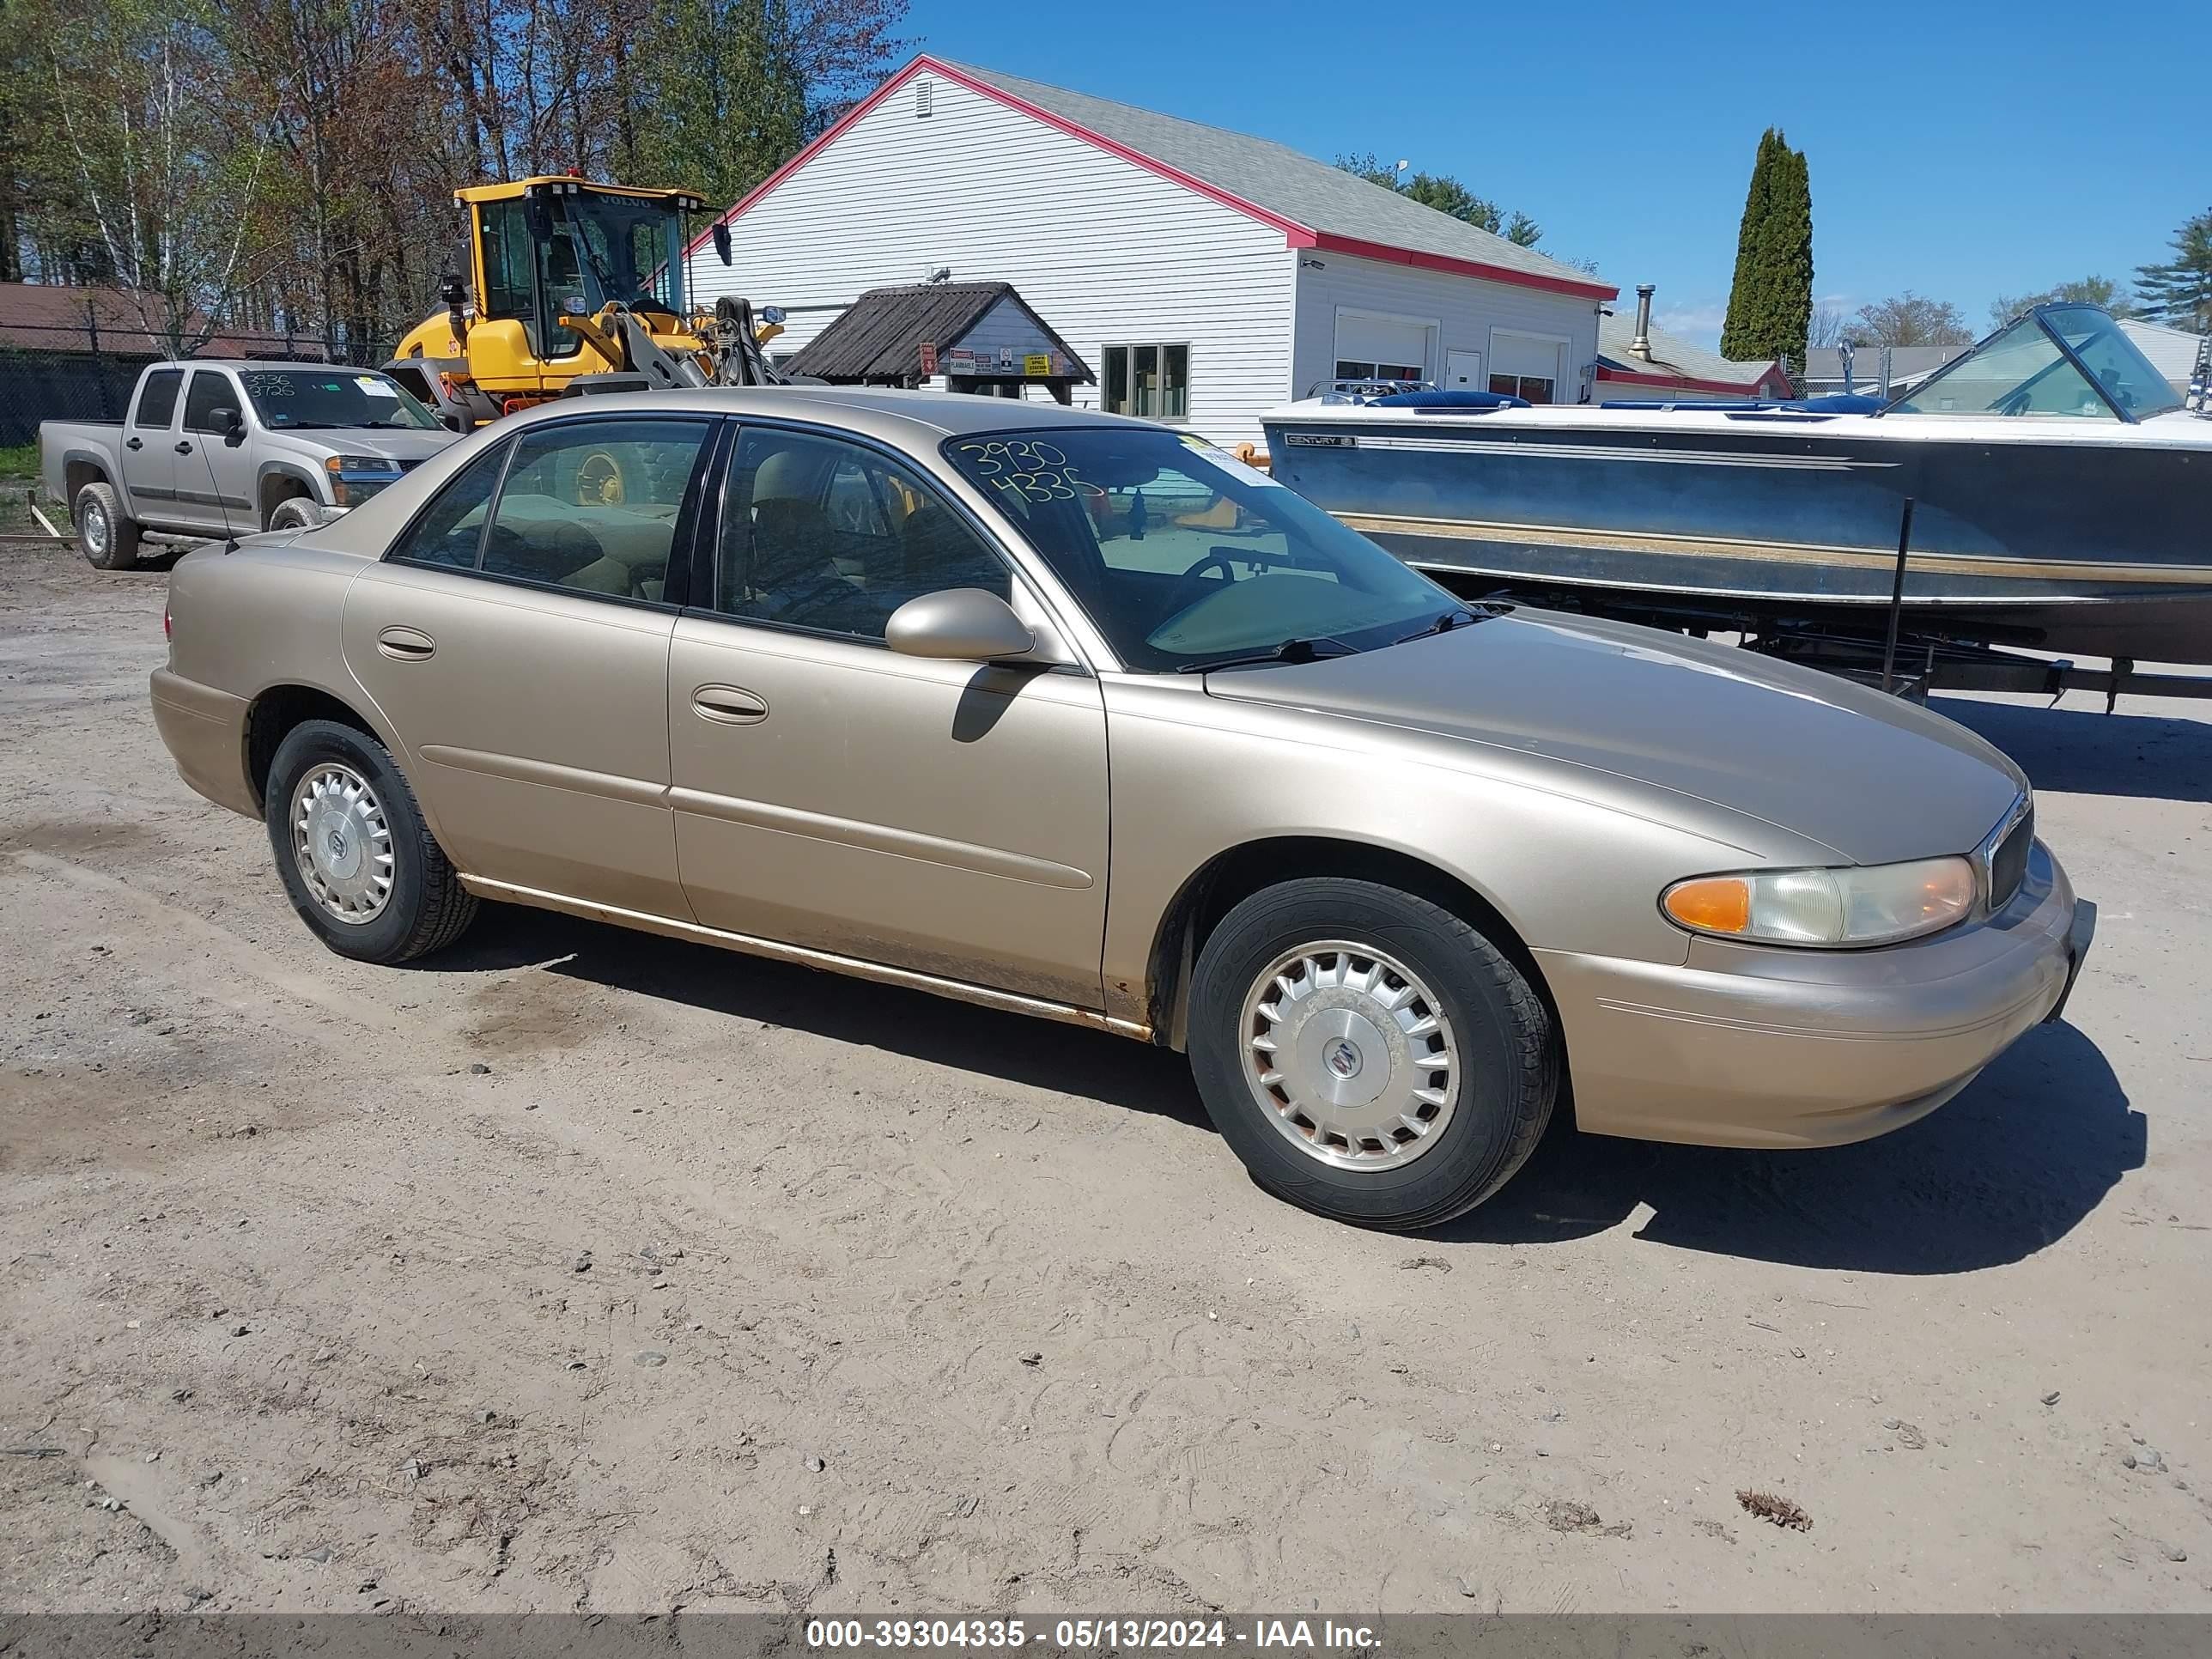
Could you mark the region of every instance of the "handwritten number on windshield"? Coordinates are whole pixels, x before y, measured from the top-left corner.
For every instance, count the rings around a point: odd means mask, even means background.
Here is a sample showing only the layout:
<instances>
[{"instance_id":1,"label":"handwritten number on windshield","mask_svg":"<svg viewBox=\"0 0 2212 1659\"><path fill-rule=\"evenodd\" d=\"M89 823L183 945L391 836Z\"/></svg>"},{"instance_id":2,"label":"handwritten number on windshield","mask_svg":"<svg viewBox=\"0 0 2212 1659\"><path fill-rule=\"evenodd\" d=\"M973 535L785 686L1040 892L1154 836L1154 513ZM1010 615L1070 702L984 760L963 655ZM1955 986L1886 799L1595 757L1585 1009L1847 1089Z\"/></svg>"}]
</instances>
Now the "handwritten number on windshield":
<instances>
[{"instance_id":1,"label":"handwritten number on windshield","mask_svg":"<svg viewBox=\"0 0 2212 1659\"><path fill-rule=\"evenodd\" d=\"M1033 503L1078 499L1079 495L1104 495L1103 488L1078 477L1064 452L1046 441L1016 438L969 441L957 446L958 453L969 459L978 477Z\"/></svg>"}]
</instances>

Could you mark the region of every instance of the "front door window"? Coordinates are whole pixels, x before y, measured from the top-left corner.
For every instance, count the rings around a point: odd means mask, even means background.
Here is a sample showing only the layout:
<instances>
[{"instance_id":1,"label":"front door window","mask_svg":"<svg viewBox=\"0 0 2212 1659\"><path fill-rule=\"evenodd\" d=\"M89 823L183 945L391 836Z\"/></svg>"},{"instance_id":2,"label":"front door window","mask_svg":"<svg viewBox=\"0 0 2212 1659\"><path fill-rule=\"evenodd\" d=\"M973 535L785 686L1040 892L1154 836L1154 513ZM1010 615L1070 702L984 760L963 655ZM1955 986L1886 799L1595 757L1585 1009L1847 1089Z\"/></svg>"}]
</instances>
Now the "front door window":
<instances>
[{"instance_id":1,"label":"front door window","mask_svg":"<svg viewBox=\"0 0 2212 1659\"><path fill-rule=\"evenodd\" d=\"M1011 599L1009 567L957 513L912 471L876 451L836 439L754 428L740 441L727 484L718 561L714 608L727 615L881 641L890 614L912 598L952 587L977 586Z\"/></svg>"}]
</instances>

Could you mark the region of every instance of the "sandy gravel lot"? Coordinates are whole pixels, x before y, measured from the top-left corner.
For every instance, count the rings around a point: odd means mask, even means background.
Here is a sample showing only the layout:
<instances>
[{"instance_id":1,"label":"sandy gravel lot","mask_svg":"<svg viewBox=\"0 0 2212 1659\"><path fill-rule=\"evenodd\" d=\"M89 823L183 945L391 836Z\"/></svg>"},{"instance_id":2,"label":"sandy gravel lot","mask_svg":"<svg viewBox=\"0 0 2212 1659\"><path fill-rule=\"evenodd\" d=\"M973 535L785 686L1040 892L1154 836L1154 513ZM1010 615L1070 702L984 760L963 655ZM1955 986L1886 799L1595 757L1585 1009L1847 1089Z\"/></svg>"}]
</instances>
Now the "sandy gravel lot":
<instances>
[{"instance_id":1,"label":"sandy gravel lot","mask_svg":"<svg viewBox=\"0 0 2212 1659\"><path fill-rule=\"evenodd\" d=\"M1375 1237L1310 1218L1260 1194L1204 1122L1178 1059L1115 1040L541 915L493 910L456 954L410 971L354 967L323 951L284 906L260 827L204 805L174 777L147 712L166 579L92 574L72 553L0 551L0 1608L1249 1610L2212 1609L2212 706L1948 704L2021 758L2040 786L2043 828L2103 921L2068 1024L2034 1031L1952 1106L1890 1139L1828 1153L1772 1155L1638 1146L1558 1132L1504 1195L1436 1238ZM1788 1495L1813 1519L1802 1533L1747 1516L1738 1487Z\"/></svg>"}]
</instances>

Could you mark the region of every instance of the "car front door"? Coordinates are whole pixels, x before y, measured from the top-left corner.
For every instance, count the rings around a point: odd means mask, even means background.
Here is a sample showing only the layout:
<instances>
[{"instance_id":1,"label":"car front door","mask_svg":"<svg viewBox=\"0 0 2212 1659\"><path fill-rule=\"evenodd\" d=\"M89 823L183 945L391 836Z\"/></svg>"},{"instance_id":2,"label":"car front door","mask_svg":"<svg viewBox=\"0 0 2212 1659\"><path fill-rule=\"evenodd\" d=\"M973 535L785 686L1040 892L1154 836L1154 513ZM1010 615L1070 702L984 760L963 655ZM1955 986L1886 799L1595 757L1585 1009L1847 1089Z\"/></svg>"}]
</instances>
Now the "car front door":
<instances>
[{"instance_id":1,"label":"car front door","mask_svg":"<svg viewBox=\"0 0 2212 1659\"><path fill-rule=\"evenodd\" d=\"M703 417L586 417L534 426L482 452L434 497L382 562L366 569L349 590L343 623L346 659L407 751L410 776L445 850L465 872L519 889L683 921L689 916L677 874L668 787L667 682L669 654L698 487L716 422Z\"/></svg>"},{"instance_id":2,"label":"car front door","mask_svg":"<svg viewBox=\"0 0 2212 1659\"><path fill-rule=\"evenodd\" d=\"M149 369L142 380L123 441L122 469L127 509L140 521L173 522L179 511L175 498L176 445L181 440L174 430L185 374L179 368Z\"/></svg>"},{"instance_id":3,"label":"car front door","mask_svg":"<svg viewBox=\"0 0 2212 1659\"><path fill-rule=\"evenodd\" d=\"M244 418L244 397L234 378L225 369L203 368L193 370L186 395L181 430L176 446L176 486L180 520L203 528L243 535L261 529L253 510L251 447L233 436L233 420Z\"/></svg>"},{"instance_id":4,"label":"car front door","mask_svg":"<svg viewBox=\"0 0 2212 1659\"><path fill-rule=\"evenodd\" d=\"M678 620L669 664L669 744L679 867L695 915L705 925L1086 1008L1098 1008L1109 833L1104 714L1098 682L1079 668L926 659L893 653L884 643L884 622L908 598L970 586L1014 597L1016 578L1001 552L914 469L872 447L818 434L748 426L729 466L711 558L699 559L697 604Z\"/></svg>"}]
</instances>

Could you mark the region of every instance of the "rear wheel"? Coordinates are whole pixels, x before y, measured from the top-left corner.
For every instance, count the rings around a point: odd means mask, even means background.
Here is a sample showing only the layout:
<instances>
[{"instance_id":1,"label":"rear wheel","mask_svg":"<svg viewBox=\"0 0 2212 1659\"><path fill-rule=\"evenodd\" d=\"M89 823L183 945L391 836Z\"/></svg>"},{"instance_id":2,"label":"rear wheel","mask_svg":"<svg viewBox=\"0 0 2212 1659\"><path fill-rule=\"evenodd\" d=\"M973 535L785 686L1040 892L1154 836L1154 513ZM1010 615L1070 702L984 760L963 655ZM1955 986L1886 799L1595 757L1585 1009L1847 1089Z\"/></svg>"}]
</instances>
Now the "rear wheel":
<instances>
[{"instance_id":1,"label":"rear wheel","mask_svg":"<svg viewBox=\"0 0 2212 1659\"><path fill-rule=\"evenodd\" d=\"M393 964L444 948L466 931L478 907L425 825L411 791L382 745L368 734L328 720L309 720L288 733L273 757L266 787L264 817L280 878L301 920L335 952L364 961Z\"/></svg>"},{"instance_id":2,"label":"rear wheel","mask_svg":"<svg viewBox=\"0 0 2212 1659\"><path fill-rule=\"evenodd\" d=\"M72 510L82 553L94 568L106 570L129 569L137 565L140 541L138 526L124 514L114 487L102 481L86 485L78 494Z\"/></svg>"},{"instance_id":3,"label":"rear wheel","mask_svg":"<svg viewBox=\"0 0 2212 1659\"><path fill-rule=\"evenodd\" d=\"M1434 1226L1480 1203L1505 1182L1533 1151L1552 1111L1558 1085L1557 1044L1547 1008L1521 972L1471 925L1433 902L1378 884L1333 878L1289 881L1250 896L1234 908L1209 938L1194 972L1188 1034L1192 1069L1210 1116L1260 1186L1332 1218L1389 1231Z\"/></svg>"}]
</instances>

